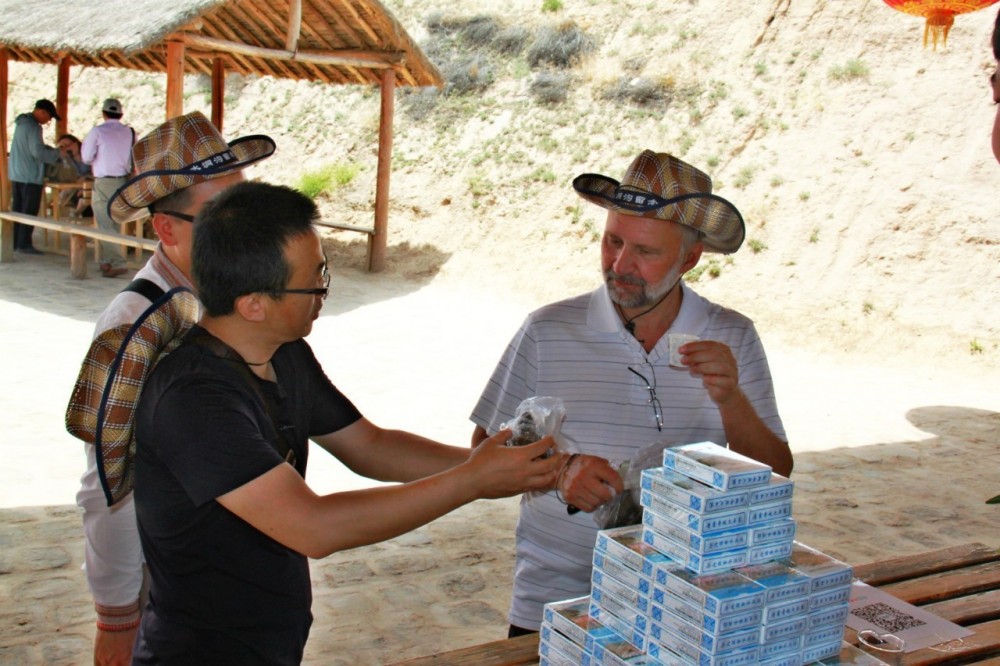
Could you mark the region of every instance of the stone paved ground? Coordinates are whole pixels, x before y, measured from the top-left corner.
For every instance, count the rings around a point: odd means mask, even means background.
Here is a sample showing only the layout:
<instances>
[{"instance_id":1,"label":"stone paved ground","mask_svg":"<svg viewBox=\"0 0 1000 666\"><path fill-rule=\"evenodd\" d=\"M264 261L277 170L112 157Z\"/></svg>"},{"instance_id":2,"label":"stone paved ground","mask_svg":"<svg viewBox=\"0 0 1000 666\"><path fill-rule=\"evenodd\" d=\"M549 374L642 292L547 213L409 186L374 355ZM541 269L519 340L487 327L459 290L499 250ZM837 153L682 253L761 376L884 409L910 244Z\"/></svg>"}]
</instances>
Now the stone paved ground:
<instances>
[{"instance_id":1,"label":"stone paved ground","mask_svg":"<svg viewBox=\"0 0 1000 666\"><path fill-rule=\"evenodd\" d=\"M983 500L1000 492L1000 416L997 378L959 368L888 367L847 359L810 359L792 350L770 350L780 403L796 456L796 511L800 540L854 563L970 541L999 545L996 508ZM4 369L0 411L5 418L4 463L0 468L0 664L88 664L94 619L83 574L80 517L73 500L83 462L82 446L63 431L62 411L97 314L125 280L72 280L65 256L26 257L0 266L0 365ZM313 564L316 618L306 656L306 664L378 664L499 638L504 634L516 500L475 503L408 535L385 543L340 553ZM468 312L476 300L440 287L424 288L382 276L337 275L329 303L310 340L330 373L376 422L407 427L457 444L468 440L469 393L477 391L524 308L491 301L479 312ZM435 324L440 312L462 312L469 316L508 318L508 323L484 334L488 354L469 354ZM311 460L310 483L321 493L365 484L317 456ZM402 338L388 321L407 320L411 332ZM420 396L411 390L419 378Z\"/></svg>"}]
</instances>

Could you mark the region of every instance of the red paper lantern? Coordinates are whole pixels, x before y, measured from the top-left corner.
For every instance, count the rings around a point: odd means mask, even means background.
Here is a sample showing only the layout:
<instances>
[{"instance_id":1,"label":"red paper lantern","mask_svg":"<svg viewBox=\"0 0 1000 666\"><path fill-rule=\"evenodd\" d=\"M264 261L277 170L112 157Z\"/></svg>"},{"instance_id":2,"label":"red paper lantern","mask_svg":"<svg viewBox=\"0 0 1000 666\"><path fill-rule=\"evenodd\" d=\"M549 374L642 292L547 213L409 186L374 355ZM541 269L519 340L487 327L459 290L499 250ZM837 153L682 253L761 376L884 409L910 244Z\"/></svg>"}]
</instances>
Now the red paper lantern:
<instances>
[{"instance_id":1,"label":"red paper lantern","mask_svg":"<svg viewBox=\"0 0 1000 666\"><path fill-rule=\"evenodd\" d=\"M990 6L999 0L971 0L959 1L937 0L884 0L885 4L896 10L912 15L926 17L923 43L926 48L930 35L935 51L940 38L942 46L946 46L948 34L953 24L955 15L972 12Z\"/></svg>"}]
</instances>

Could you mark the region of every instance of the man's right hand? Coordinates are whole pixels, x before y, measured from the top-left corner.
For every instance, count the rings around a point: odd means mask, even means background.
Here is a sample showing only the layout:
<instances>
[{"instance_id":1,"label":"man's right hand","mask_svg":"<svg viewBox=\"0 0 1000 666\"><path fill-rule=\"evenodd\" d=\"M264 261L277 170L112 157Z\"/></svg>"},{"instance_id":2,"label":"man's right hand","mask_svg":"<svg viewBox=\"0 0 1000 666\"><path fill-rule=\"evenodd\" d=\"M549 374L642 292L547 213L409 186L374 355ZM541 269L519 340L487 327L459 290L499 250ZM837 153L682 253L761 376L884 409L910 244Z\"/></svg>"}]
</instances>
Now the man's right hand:
<instances>
[{"instance_id":1,"label":"man's right hand","mask_svg":"<svg viewBox=\"0 0 1000 666\"><path fill-rule=\"evenodd\" d=\"M607 460L597 456L580 454L575 456L559 478L559 493L567 504L589 513L624 491L624 483L620 476L610 465Z\"/></svg>"},{"instance_id":2,"label":"man's right hand","mask_svg":"<svg viewBox=\"0 0 1000 666\"><path fill-rule=\"evenodd\" d=\"M553 487L565 460L565 454L557 453L547 458L541 457L556 446L551 436L526 446L508 447L505 443L511 435L511 430L502 430L473 449L465 465L469 466L476 485L476 495L481 499L491 499L515 495L532 490L547 490Z\"/></svg>"},{"instance_id":3,"label":"man's right hand","mask_svg":"<svg viewBox=\"0 0 1000 666\"><path fill-rule=\"evenodd\" d=\"M138 627L129 630L112 632L97 629L95 637L94 666L127 666L131 663L133 647L138 629Z\"/></svg>"}]
</instances>

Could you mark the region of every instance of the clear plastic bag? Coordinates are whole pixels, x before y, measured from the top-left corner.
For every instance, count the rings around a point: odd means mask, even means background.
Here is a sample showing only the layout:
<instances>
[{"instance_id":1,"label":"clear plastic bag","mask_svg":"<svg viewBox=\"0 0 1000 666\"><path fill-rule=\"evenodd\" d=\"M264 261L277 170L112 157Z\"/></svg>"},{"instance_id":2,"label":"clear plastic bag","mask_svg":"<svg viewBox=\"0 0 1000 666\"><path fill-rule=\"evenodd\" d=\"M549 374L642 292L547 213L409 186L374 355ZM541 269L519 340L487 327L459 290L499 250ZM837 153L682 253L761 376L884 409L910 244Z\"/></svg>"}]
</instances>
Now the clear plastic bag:
<instances>
[{"instance_id":1,"label":"clear plastic bag","mask_svg":"<svg viewBox=\"0 0 1000 666\"><path fill-rule=\"evenodd\" d=\"M507 446L521 446L531 444L551 434L556 444L555 450L567 452L575 452L575 447L560 431L566 412L562 399L548 396L535 396L523 400L515 411L514 418L500 425L500 429L511 429L513 435L507 442ZM550 455L555 451L549 451Z\"/></svg>"},{"instance_id":2,"label":"clear plastic bag","mask_svg":"<svg viewBox=\"0 0 1000 666\"><path fill-rule=\"evenodd\" d=\"M500 425L500 430L509 428L512 432L511 438L507 441L507 446L524 446L535 442L551 434L556 446L547 452L546 457L558 451L570 453L579 451L577 446L560 431L565 415L565 406L561 398L545 396L535 396L523 400L515 411L514 418ZM530 501L547 493L542 491L530 491L524 494L524 501Z\"/></svg>"},{"instance_id":3,"label":"clear plastic bag","mask_svg":"<svg viewBox=\"0 0 1000 666\"><path fill-rule=\"evenodd\" d=\"M640 492L641 474L644 469L662 466L663 450L673 445L672 441L658 441L641 448L629 459L612 465L623 479L624 491L605 504L600 506L592 512L593 520L600 530L642 523L643 508L640 504Z\"/></svg>"}]
</instances>

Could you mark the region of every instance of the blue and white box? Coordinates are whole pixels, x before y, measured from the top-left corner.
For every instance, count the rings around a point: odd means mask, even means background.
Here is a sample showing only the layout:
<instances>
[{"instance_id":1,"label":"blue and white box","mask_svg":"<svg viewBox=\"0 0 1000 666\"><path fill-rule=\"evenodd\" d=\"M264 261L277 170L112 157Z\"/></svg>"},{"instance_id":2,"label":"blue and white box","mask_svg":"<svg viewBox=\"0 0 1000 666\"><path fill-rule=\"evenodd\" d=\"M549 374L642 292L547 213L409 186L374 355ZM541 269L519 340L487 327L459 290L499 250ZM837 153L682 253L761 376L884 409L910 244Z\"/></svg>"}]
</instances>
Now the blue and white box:
<instances>
[{"instance_id":1,"label":"blue and white box","mask_svg":"<svg viewBox=\"0 0 1000 666\"><path fill-rule=\"evenodd\" d=\"M649 596L652 590L653 562L648 560L648 574L636 570L628 566L616 557L608 553L595 549L593 560L594 569L603 572L636 589L639 593Z\"/></svg>"},{"instance_id":2,"label":"blue and white box","mask_svg":"<svg viewBox=\"0 0 1000 666\"><path fill-rule=\"evenodd\" d=\"M757 582L765 588L765 603L769 604L801 597L808 597L811 587L811 579L787 566L777 562L766 562L736 569L736 573Z\"/></svg>"},{"instance_id":3,"label":"blue and white box","mask_svg":"<svg viewBox=\"0 0 1000 666\"><path fill-rule=\"evenodd\" d=\"M651 620L663 623L667 622L671 616L689 623L712 635L717 636L739 630L757 627L763 622L763 611L759 609L739 614L725 615L720 618L706 613L700 608L694 606L674 595L659 589L660 594L651 607L650 616Z\"/></svg>"},{"instance_id":4,"label":"blue and white box","mask_svg":"<svg viewBox=\"0 0 1000 666\"><path fill-rule=\"evenodd\" d=\"M779 622L772 623L763 625L759 631L759 643L767 643L777 641L792 637L799 637L806 633L808 625L808 620L805 615Z\"/></svg>"},{"instance_id":5,"label":"blue and white box","mask_svg":"<svg viewBox=\"0 0 1000 666\"><path fill-rule=\"evenodd\" d=\"M701 442L664 449L663 465L667 468L720 490L746 489L756 486L767 484L772 473L771 467L711 442Z\"/></svg>"},{"instance_id":6,"label":"blue and white box","mask_svg":"<svg viewBox=\"0 0 1000 666\"><path fill-rule=\"evenodd\" d=\"M747 525L747 510L743 509L709 514L703 514L689 510L680 505L653 494L647 490L642 490L640 494L640 505L656 513L663 519L669 520L685 528L702 535L744 527Z\"/></svg>"},{"instance_id":7,"label":"blue and white box","mask_svg":"<svg viewBox=\"0 0 1000 666\"><path fill-rule=\"evenodd\" d=\"M577 644L548 625L544 624L541 626L540 647L543 642L574 660L577 663L590 662L590 654L583 646Z\"/></svg>"},{"instance_id":8,"label":"blue and white box","mask_svg":"<svg viewBox=\"0 0 1000 666\"><path fill-rule=\"evenodd\" d=\"M618 636L599 641L595 644L591 664L603 666L656 666L645 654L644 648L639 648Z\"/></svg>"},{"instance_id":9,"label":"blue and white box","mask_svg":"<svg viewBox=\"0 0 1000 666\"><path fill-rule=\"evenodd\" d=\"M575 643L587 649L592 645L594 637L605 635L611 632L589 614L590 596L548 603L543 608L543 623L549 625Z\"/></svg>"},{"instance_id":10,"label":"blue and white box","mask_svg":"<svg viewBox=\"0 0 1000 666\"><path fill-rule=\"evenodd\" d=\"M663 554L658 552L642 540L642 532L643 526L639 524L598 531L594 550L611 555L616 558L622 563L643 574L651 577L657 566L669 566L671 562L670 558Z\"/></svg>"},{"instance_id":11,"label":"blue and white box","mask_svg":"<svg viewBox=\"0 0 1000 666\"><path fill-rule=\"evenodd\" d=\"M802 635L797 635L774 641L760 644L760 659L763 661L774 658L780 655L786 655L793 654L798 659L802 646Z\"/></svg>"},{"instance_id":12,"label":"blue and white box","mask_svg":"<svg viewBox=\"0 0 1000 666\"><path fill-rule=\"evenodd\" d=\"M580 659L572 657L559 650L551 644L552 643L542 637L539 641L539 665L552 666L582 666L585 664L591 666L592 662L589 654L583 653Z\"/></svg>"},{"instance_id":13,"label":"blue and white box","mask_svg":"<svg viewBox=\"0 0 1000 666\"><path fill-rule=\"evenodd\" d=\"M772 502L780 500L791 499L793 495L794 486L794 482L787 478L776 473L772 473L767 485L753 488L747 491L750 505Z\"/></svg>"},{"instance_id":14,"label":"blue and white box","mask_svg":"<svg viewBox=\"0 0 1000 666\"><path fill-rule=\"evenodd\" d=\"M794 618L800 618L807 617L809 612L809 601L808 597L800 597L777 603L766 604L763 613L763 624L770 624L785 621Z\"/></svg>"},{"instance_id":15,"label":"blue and white box","mask_svg":"<svg viewBox=\"0 0 1000 666\"><path fill-rule=\"evenodd\" d=\"M770 523L776 520L788 518L792 516L792 499L786 499L762 504L751 505L748 510L747 525L752 526L759 525L763 523Z\"/></svg>"},{"instance_id":16,"label":"blue and white box","mask_svg":"<svg viewBox=\"0 0 1000 666\"><path fill-rule=\"evenodd\" d=\"M811 579L810 593L850 584L853 573L852 567L832 557L794 540L791 555L782 562Z\"/></svg>"},{"instance_id":17,"label":"blue and white box","mask_svg":"<svg viewBox=\"0 0 1000 666\"><path fill-rule=\"evenodd\" d=\"M792 543L790 540L782 542L771 542L750 547L748 550L747 560L748 564L759 564L769 562L773 560L788 557L792 551Z\"/></svg>"},{"instance_id":18,"label":"blue and white box","mask_svg":"<svg viewBox=\"0 0 1000 666\"><path fill-rule=\"evenodd\" d=\"M656 659L663 661L661 654L663 650L680 656L698 666L749 666L756 665L759 659L759 650L757 646L749 647L718 654L708 654L701 650L693 644L674 634L659 627L660 640L651 638L648 653Z\"/></svg>"},{"instance_id":19,"label":"blue and white box","mask_svg":"<svg viewBox=\"0 0 1000 666\"><path fill-rule=\"evenodd\" d=\"M757 583L731 571L716 574L698 575L686 569L678 567L670 568L658 567L654 583L654 598L659 586L666 592L672 593L717 617L756 610L764 606L765 588Z\"/></svg>"},{"instance_id":20,"label":"blue and white box","mask_svg":"<svg viewBox=\"0 0 1000 666\"><path fill-rule=\"evenodd\" d=\"M641 594L637 588L628 585L611 576L607 575L599 569L592 569L592 588L602 589L634 607L638 611L648 614L650 602L648 595Z\"/></svg>"},{"instance_id":21,"label":"blue and white box","mask_svg":"<svg viewBox=\"0 0 1000 666\"><path fill-rule=\"evenodd\" d=\"M592 603L591 613L593 617L598 618L619 640L623 640L642 652L648 648L648 629L640 630L630 623L614 614L603 609ZM595 640L595 646L591 650L595 656L599 651L596 646L597 640Z\"/></svg>"},{"instance_id":22,"label":"blue and white box","mask_svg":"<svg viewBox=\"0 0 1000 666\"><path fill-rule=\"evenodd\" d=\"M851 589L851 585L842 585L810 594L810 613L831 605L840 605L849 602Z\"/></svg>"},{"instance_id":23,"label":"blue and white box","mask_svg":"<svg viewBox=\"0 0 1000 666\"><path fill-rule=\"evenodd\" d=\"M683 475L662 467L644 469L641 474L640 488L660 497L674 502L692 511L705 514L746 508L749 503L749 493L745 491L721 491Z\"/></svg>"},{"instance_id":24,"label":"blue and white box","mask_svg":"<svg viewBox=\"0 0 1000 666\"><path fill-rule=\"evenodd\" d=\"M750 546L760 545L766 543L778 541L793 541L796 531L796 521L790 517L785 519L777 520L770 523L748 527L748 542Z\"/></svg>"},{"instance_id":25,"label":"blue and white box","mask_svg":"<svg viewBox=\"0 0 1000 666\"><path fill-rule=\"evenodd\" d=\"M739 548L745 548L749 546L749 534L747 530L742 528L713 533L708 535L701 535L686 528L673 521L664 518L651 509L647 509L643 513L642 524L647 527L703 555Z\"/></svg>"},{"instance_id":26,"label":"blue and white box","mask_svg":"<svg viewBox=\"0 0 1000 666\"><path fill-rule=\"evenodd\" d=\"M809 612L808 616L809 624L808 630L811 631L827 625L838 625L843 628L848 618L849 612L849 604L837 604Z\"/></svg>"},{"instance_id":27,"label":"blue and white box","mask_svg":"<svg viewBox=\"0 0 1000 666\"><path fill-rule=\"evenodd\" d=\"M648 632L648 616L627 602L608 592L600 587L592 586L591 593L591 604L590 615L607 626L607 622L602 619L601 611L605 611L625 621L638 632L643 633Z\"/></svg>"},{"instance_id":28,"label":"blue and white box","mask_svg":"<svg viewBox=\"0 0 1000 666\"><path fill-rule=\"evenodd\" d=\"M706 555L702 555L646 527L643 533L643 541L658 551L666 554L697 574L703 574L724 571L747 564L747 549L739 549Z\"/></svg>"}]
</instances>

